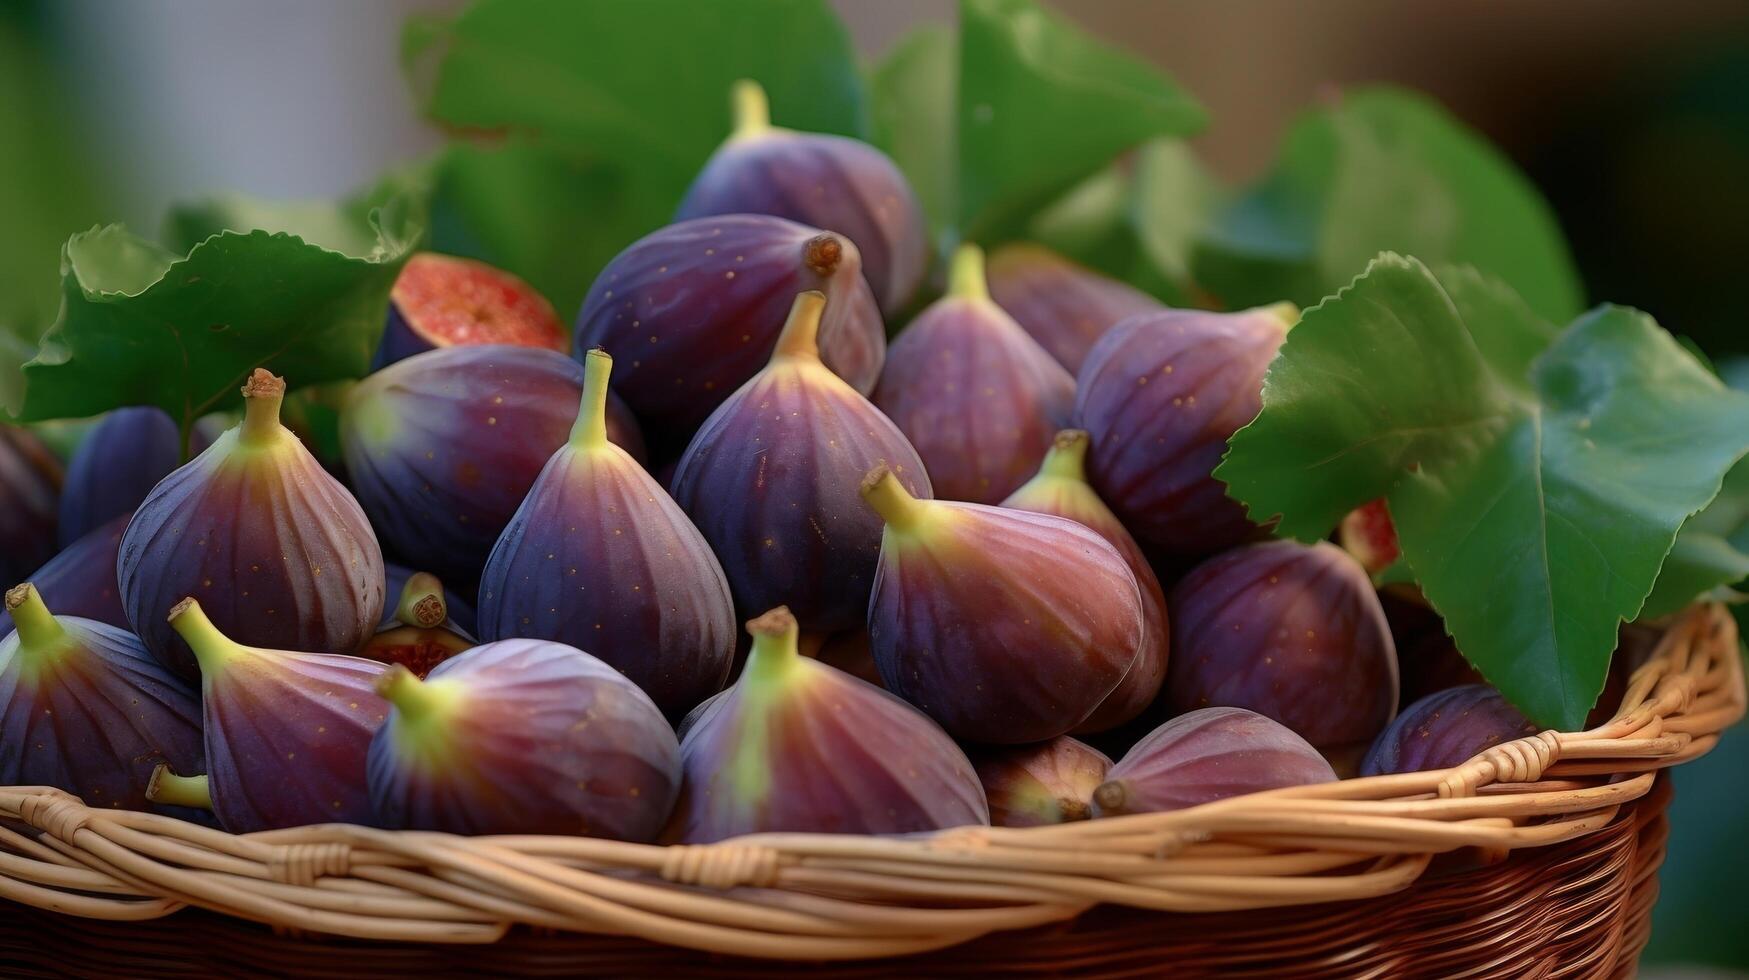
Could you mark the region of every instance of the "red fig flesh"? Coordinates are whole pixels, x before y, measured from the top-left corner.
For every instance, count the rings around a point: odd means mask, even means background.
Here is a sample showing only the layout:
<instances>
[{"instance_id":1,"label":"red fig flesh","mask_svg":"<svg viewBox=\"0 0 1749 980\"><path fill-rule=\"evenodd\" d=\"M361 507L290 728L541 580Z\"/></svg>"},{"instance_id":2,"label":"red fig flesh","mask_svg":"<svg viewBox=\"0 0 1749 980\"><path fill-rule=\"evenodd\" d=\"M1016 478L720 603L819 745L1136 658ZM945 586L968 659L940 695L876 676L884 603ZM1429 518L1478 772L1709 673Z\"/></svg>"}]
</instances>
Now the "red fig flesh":
<instances>
[{"instance_id":1,"label":"red fig flesh","mask_svg":"<svg viewBox=\"0 0 1749 980\"><path fill-rule=\"evenodd\" d=\"M1290 730L1264 716L1240 708L1220 707L1195 710L1163 724L1133 747L1109 772L1107 781L1096 790L1093 797L1097 816L1176 810L1262 790L1335 781L1337 775L1319 752Z\"/></svg>"},{"instance_id":2,"label":"red fig flesh","mask_svg":"<svg viewBox=\"0 0 1749 980\"><path fill-rule=\"evenodd\" d=\"M428 252L414 255L402 268L392 288L386 326L373 367L378 368L437 347L502 344L569 352L571 336L549 302L537 291L517 277L479 261Z\"/></svg>"},{"instance_id":3,"label":"red fig flesh","mask_svg":"<svg viewBox=\"0 0 1749 980\"><path fill-rule=\"evenodd\" d=\"M360 656L387 664L404 666L417 678L423 679L439 664L476 645L450 618L444 589L440 581L427 572L409 574L402 588L393 614L359 652Z\"/></svg>"},{"instance_id":4,"label":"red fig flesh","mask_svg":"<svg viewBox=\"0 0 1749 980\"><path fill-rule=\"evenodd\" d=\"M1163 310L1163 305L1146 293L1080 265L1044 247L1026 243L1014 243L996 250L989 258L989 288L992 299L1072 374L1078 371L1091 348L1106 331L1126 317Z\"/></svg>"},{"instance_id":5,"label":"red fig flesh","mask_svg":"<svg viewBox=\"0 0 1749 980\"><path fill-rule=\"evenodd\" d=\"M1357 508L1344 517L1338 528L1338 542L1371 574L1376 575L1386 570L1400 557L1400 549L1387 502L1381 498Z\"/></svg>"},{"instance_id":6,"label":"red fig flesh","mask_svg":"<svg viewBox=\"0 0 1749 980\"><path fill-rule=\"evenodd\" d=\"M1009 748L985 750L977 754L975 765L988 799L992 825L1018 827L1037 826L1089 819L1092 815L1092 795L1105 780L1113 762L1103 753L1065 735L1046 742Z\"/></svg>"}]
</instances>

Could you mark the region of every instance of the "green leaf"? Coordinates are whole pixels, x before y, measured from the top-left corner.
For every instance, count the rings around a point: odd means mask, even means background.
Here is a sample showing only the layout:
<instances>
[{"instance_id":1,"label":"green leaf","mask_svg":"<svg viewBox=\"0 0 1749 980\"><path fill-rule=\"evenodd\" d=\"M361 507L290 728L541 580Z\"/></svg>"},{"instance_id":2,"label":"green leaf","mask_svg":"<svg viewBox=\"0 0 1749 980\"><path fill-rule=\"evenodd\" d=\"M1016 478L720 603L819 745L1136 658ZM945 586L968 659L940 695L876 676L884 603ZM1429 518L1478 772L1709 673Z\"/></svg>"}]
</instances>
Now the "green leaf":
<instances>
[{"instance_id":1,"label":"green leaf","mask_svg":"<svg viewBox=\"0 0 1749 980\"><path fill-rule=\"evenodd\" d=\"M1305 540L1322 539L1349 508L1387 496L1405 559L1462 650L1508 698L1541 723L1569 728L1581 724L1602 686L1619 623L1637 616L1683 522L1713 499L1727 470L1749 449L1749 396L1728 390L1643 313L1607 306L1583 315L1541 350L1549 327L1499 282L1462 270L1436 276L1417 260L1386 254L1337 295L1303 314L1266 378L1259 418L1237 434L1217 474L1256 516L1281 514L1280 533Z\"/></svg>"},{"instance_id":2,"label":"green leaf","mask_svg":"<svg viewBox=\"0 0 1749 980\"><path fill-rule=\"evenodd\" d=\"M1738 598L1722 589L1749 578L1749 463L1739 463L1725 477L1718 496L1704 509L1684 523L1674 545L1640 614L1641 618L1657 618L1676 612L1700 597Z\"/></svg>"},{"instance_id":3,"label":"green leaf","mask_svg":"<svg viewBox=\"0 0 1749 980\"><path fill-rule=\"evenodd\" d=\"M929 221L940 252L948 255L954 242L942 239L955 225L957 134L956 94L959 62L958 34L951 27L926 25L913 30L874 67L869 81L874 144L891 156L910 182Z\"/></svg>"},{"instance_id":4,"label":"green leaf","mask_svg":"<svg viewBox=\"0 0 1749 980\"><path fill-rule=\"evenodd\" d=\"M245 375L259 365L282 375L295 387L366 374L383 325L389 287L425 232L418 195L403 191L365 213L361 227L342 234L344 213L358 213L356 201L334 206L329 216L301 206L295 212L232 201L178 210L169 225L196 241L184 256L110 226L75 235L62 250L62 313L43 339L38 355L24 367L25 387L21 418L28 420L87 416L125 405L158 405L186 427L201 415L232 402ZM336 251L281 231L205 231L240 221L262 220L276 213L293 213L356 247L352 252Z\"/></svg>"},{"instance_id":5,"label":"green leaf","mask_svg":"<svg viewBox=\"0 0 1749 980\"><path fill-rule=\"evenodd\" d=\"M1291 129L1273 171L1224 211L1201 242L1196 258L1197 278L1232 308L1288 299L1306 307L1333 292L1374 255L1385 249L1415 255L1432 265L1469 264L1505 280L1541 316L1564 323L1582 308L1581 289L1568 249L1548 206L1530 183L1500 153L1426 97L1391 88L1369 88L1345 93L1338 103L1308 111Z\"/></svg>"}]
</instances>

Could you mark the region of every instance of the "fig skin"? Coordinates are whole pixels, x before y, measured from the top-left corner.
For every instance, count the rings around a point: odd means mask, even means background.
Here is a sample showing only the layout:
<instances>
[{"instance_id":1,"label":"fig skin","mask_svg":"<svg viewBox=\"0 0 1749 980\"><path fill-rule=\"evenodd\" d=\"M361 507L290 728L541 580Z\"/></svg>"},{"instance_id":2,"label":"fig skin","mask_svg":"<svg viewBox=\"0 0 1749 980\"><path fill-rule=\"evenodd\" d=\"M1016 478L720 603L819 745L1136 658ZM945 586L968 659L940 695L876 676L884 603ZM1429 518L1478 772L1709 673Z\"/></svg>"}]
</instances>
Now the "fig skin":
<instances>
[{"instance_id":1,"label":"fig skin","mask_svg":"<svg viewBox=\"0 0 1749 980\"><path fill-rule=\"evenodd\" d=\"M57 542L58 501L63 479L62 465L50 450L28 429L0 424L0 500L6 503L0 510L0 581L15 584L55 555Z\"/></svg>"},{"instance_id":2,"label":"fig skin","mask_svg":"<svg viewBox=\"0 0 1749 980\"><path fill-rule=\"evenodd\" d=\"M1106 779L1113 762L1103 753L1069 736L1060 736L1047 742L978 752L974 764L987 796L992 825L1011 827L1041 826L1089 819L1092 815L1092 794Z\"/></svg>"},{"instance_id":3,"label":"fig skin","mask_svg":"<svg viewBox=\"0 0 1749 980\"><path fill-rule=\"evenodd\" d=\"M730 394L766 365L795 294L818 289L830 299L818 337L823 363L860 392L872 391L886 354L885 327L862 273L857 248L844 236L770 215L736 214L678 222L648 235L623 251L603 269L593 284L577 320L574 351L602 348L618 359L616 389L647 426L684 439Z\"/></svg>"},{"instance_id":4,"label":"fig skin","mask_svg":"<svg viewBox=\"0 0 1749 980\"><path fill-rule=\"evenodd\" d=\"M1536 734L1540 729L1491 686L1476 682L1433 693L1409 705L1377 738L1361 764L1362 776L1442 769L1461 764L1481 752L1495 745Z\"/></svg>"},{"instance_id":5,"label":"fig skin","mask_svg":"<svg viewBox=\"0 0 1749 980\"><path fill-rule=\"evenodd\" d=\"M785 831L860 834L899 834L989 822L987 805L974 769L958 746L922 713L887 692L798 653L798 624L781 606L747 624L754 643L745 669L731 688L704 704L688 719L680 749L684 781L673 824L680 841L706 843L750 833Z\"/></svg>"},{"instance_id":6,"label":"fig skin","mask_svg":"<svg viewBox=\"0 0 1749 980\"><path fill-rule=\"evenodd\" d=\"M1080 523L1101 536L1119 552L1140 587L1144 617L1144 639L1138 657L1116 689L1074 731L1078 733L1096 733L1110 730L1139 716L1155 702L1165 677L1170 645L1170 630L1165 595L1157 576L1142 549L1086 481L1085 460L1089 439L1083 430L1065 430L1058 433L1037 475L1002 503L1006 507L1057 516Z\"/></svg>"},{"instance_id":7,"label":"fig skin","mask_svg":"<svg viewBox=\"0 0 1749 980\"><path fill-rule=\"evenodd\" d=\"M402 268L391 289L385 327L372 367L373 371L406 358L441 346L508 345L545 349L568 355L571 335L548 300L519 277L480 261L425 251L413 256Z\"/></svg>"},{"instance_id":8,"label":"fig skin","mask_svg":"<svg viewBox=\"0 0 1749 980\"><path fill-rule=\"evenodd\" d=\"M1110 770L1107 781L1093 792L1095 815L1101 817L1132 813L1172 811L1263 790L1336 781L1336 773L1318 751L1288 728L1260 714L1240 708L1216 707L1195 710L1166 722L1136 744Z\"/></svg>"},{"instance_id":9,"label":"fig skin","mask_svg":"<svg viewBox=\"0 0 1749 980\"><path fill-rule=\"evenodd\" d=\"M472 636L477 635L477 618L473 603L444 585L441 593L449 625L459 632ZM392 562L385 562L385 576L384 591L385 597L402 596L414 575L430 575ZM401 621L395 616L396 610L385 606L385 616L378 628L387 628Z\"/></svg>"},{"instance_id":10,"label":"fig skin","mask_svg":"<svg viewBox=\"0 0 1749 980\"><path fill-rule=\"evenodd\" d=\"M1068 424L1074 405L1075 379L989 298L984 277L982 252L974 245L963 245L953 258L949 293L925 309L893 342L873 400L910 440L921 457L938 498L997 504L1032 476L1049 447L1055 432Z\"/></svg>"},{"instance_id":11,"label":"fig skin","mask_svg":"<svg viewBox=\"0 0 1749 980\"><path fill-rule=\"evenodd\" d=\"M517 638L483 645L439 665L423 683L402 667L391 668L377 687L395 708L370 744L367 769L372 804L381 827L465 834L567 834L647 843L657 836L671 812L680 784L679 748L672 730L654 703L630 681L603 662L569 645Z\"/></svg>"},{"instance_id":12,"label":"fig skin","mask_svg":"<svg viewBox=\"0 0 1749 980\"><path fill-rule=\"evenodd\" d=\"M1030 243L1013 243L995 250L988 259L988 281L991 298L1072 374L1078 372L1089 351L1111 327L1131 316L1165 310L1165 306L1148 294L1072 261L1043 246Z\"/></svg>"},{"instance_id":13,"label":"fig skin","mask_svg":"<svg viewBox=\"0 0 1749 980\"><path fill-rule=\"evenodd\" d=\"M1096 532L1060 517L967 503L913 499L892 473L878 467L862 483L863 496L886 523L867 625L874 660L887 689L917 706L958 739L997 745L1043 741L1067 733L1087 719L1121 682L1138 658L1145 630L1140 588L1120 553Z\"/></svg>"},{"instance_id":14,"label":"fig skin","mask_svg":"<svg viewBox=\"0 0 1749 980\"><path fill-rule=\"evenodd\" d=\"M900 430L861 395L825 368L818 355L817 334L827 300L820 292L798 294L769 364L713 412L685 451L674 479L675 499L692 518L722 563L738 610L766 610L785 602L806 631L833 632L863 625L884 531L881 519L860 500L859 481L874 465L888 465L914 496L930 497L930 483L920 458Z\"/></svg>"},{"instance_id":15,"label":"fig skin","mask_svg":"<svg viewBox=\"0 0 1749 980\"><path fill-rule=\"evenodd\" d=\"M147 648L175 673L191 681L199 675L194 655L164 619L167 611L185 596L199 597L213 621L243 643L274 648L351 652L375 632L383 605L383 557L371 527L358 503L277 419L286 382L258 368L244 387L244 421L220 435L206 451L159 482L135 513L123 537L117 561L117 578L128 620Z\"/></svg>"},{"instance_id":16,"label":"fig skin","mask_svg":"<svg viewBox=\"0 0 1749 980\"><path fill-rule=\"evenodd\" d=\"M149 406L134 406L111 411L83 437L69 460L59 508L59 542L63 549L114 518L133 513L159 481L177 468L183 462L180 432L175 421L162 409ZM190 454L197 455L205 450L221 430L204 418L190 432Z\"/></svg>"},{"instance_id":17,"label":"fig skin","mask_svg":"<svg viewBox=\"0 0 1749 980\"><path fill-rule=\"evenodd\" d=\"M341 414L341 441L347 469L362 505L393 556L471 594L493 547L550 457L565 443L577 413L584 373L580 363L555 352L531 348L492 345L442 348L405 359L367 377L351 390ZM644 443L635 420L617 399L609 397L609 437L641 461Z\"/></svg>"},{"instance_id":18,"label":"fig skin","mask_svg":"<svg viewBox=\"0 0 1749 980\"><path fill-rule=\"evenodd\" d=\"M121 541L131 515L123 514L92 531L63 550L26 578L34 585L44 601L61 616L70 616L97 621L125 631L131 630L122 602L115 570ZM0 611L0 637L15 628L10 613Z\"/></svg>"},{"instance_id":19,"label":"fig skin","mask_svg":"<svg viewBox=\"0 0 1749 980\"><path fill-rule=\"evenodd\" d=\"M1225 454L1230 437L1259 414L1263 376L1286 334L1293 308L1284 305L1229 314L1175 310L1131 317L1114 326L1090 351L1077 377L1076 426L1091 433L1089 474L1101 497L1137 537L1177 555L1204 556L1256 537L1260 532L1212 473Z\"/></svg>"},{"instance_id":20,"label":"fig skin","mask_svg":"<svg viewBox=\"0 0 1749 980\"><path fill-rule=\"evenodd\" d=\"M18 625L0 644L0 786L54 786L72 793L94 808L148 809L174 816L187 816L184 810L153 805L145 795L154 767L162 762L196 771L205 767L197 692L170 673L131 634L104 623L73 616L51 614L33 585L26 583L6 592L6 608Z\"/></svg>"},{"instance_id":21,"label":"fig skin","mask_svg":"<svg viewBox=\"0 0 1749 980\"><path fill-rule=\"evenodd\" d=\"M863 273L883 314L895 314L909 302L924 278L929 252L926 220L914 191L895 163L877 148L854 138L789 130L771 126L767 95L755 81L741 80L733 86L734 132L704 165L679 206L674 220L740 213L773 215L842 234L856 245L861 254Z\"/></svg>"},{"instance_id":22,"label":"fig skin","mask_svg":"<svg viewBox=\"0 0 1749 980\"><path fill-rule=\"evenodd\" d=\"M194 651L201 673L202 730L213 811L225 831L240 833L324 823L372 824L372 814L365 776L365 759L370 740L388 715L388 705L375 692L375 683L389 668L382 663L357 657L250 647L234 642L219 631L194 598L175 604L168 622Z\"/></svg>"},{"instance_id":23,"label":"fig skin","mask_svg":"<svg viewBox=\"0 0 1749 980\"><path fill-rule=\"evenodd\" d=\"M1395 646L1382 606L1364 570L1344 551L1324 541L1310 546L1290 541L1272 541L1241 547L1209 559L1190 571L1170 592L1173 651L1164 693L1175 712L1211 706L1243 707L1278 721L1323 751L1333 751L1369 743L1397 713L1398 664Z\"/></svg>"},{"instance_id":24,"label":"fig skin","mask_svg":"<svg viewBox=\"0 0 1749 980\"><path fill-rule=\"evenodd\" d=\"M613 359L603 351L590 351L577 422L569 441L553 454L494 547L483 575L479 595L479 624L484 639L540 638L585 648L638 684L665 713L676 718L721 688L728 678L735 647L734 613L729 586L708 543L677 504L636 461L606 438L606 398Z\"/></svg>"},{"instance_id":25,"label":"fig skin","mask_svg":"<svg viewBox=\"0 0 1749 980\"><path fill-rule=\"evenodd\" d=\"M450 619L444 588L438 579L428 573L419 572L410 574L403 584L396 604L377 632L358 652L359 656L387 664L404 666L417 678L424 679L437 665L477 645L472 637L464 632Z\"/></svg>"}]
</instances>

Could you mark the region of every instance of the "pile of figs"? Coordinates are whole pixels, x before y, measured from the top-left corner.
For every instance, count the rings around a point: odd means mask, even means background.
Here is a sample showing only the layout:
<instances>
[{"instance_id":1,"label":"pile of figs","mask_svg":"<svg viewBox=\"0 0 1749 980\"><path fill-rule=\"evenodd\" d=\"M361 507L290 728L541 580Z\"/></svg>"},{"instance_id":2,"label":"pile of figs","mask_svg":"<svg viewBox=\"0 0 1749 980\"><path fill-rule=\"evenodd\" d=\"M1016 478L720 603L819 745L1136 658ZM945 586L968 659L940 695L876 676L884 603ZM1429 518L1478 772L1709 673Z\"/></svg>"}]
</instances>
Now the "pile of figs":
<instances>
[{"instance_id":1,"label":"pile of figs","mask_svg":"<svg viewBox=\"0 0 1749 980\"><path fill-rule=\"evenodd\" d=\"M0 558L9 581L0 654L0 784L60 786L92 805L148 809L244 832L332 822L469 834L579 834L626 840L704 842L764 831L900 834L971 824L1026 826L1186 807L1259 790L1447 765L1533 727L1467 668L1440 685L1400 677L1398 652L1444 639L1425 608L1414 636L1394 629L1365 566L1338 544L1272 540L1212 475L1231 435L1259 411L1262 377L1298 313L1288 306L1226 312L1173 309L1033 244L932 256L916 198L891 160L863 142L774 128L756 84L736 88L737 126L680 204L673 223L633 243L599 273L569 331L548 302L514 276L474 260L427 254L408 262L392 292L375 369L345 396L338 459L320 460L282 417L287 381L259 368L243 384L240 416L201 421L189 442L157 408L121 409L96 423L65 467L25 429L0 430ZM944 293L920 297L932 267L946 269Z\"/></svg>"}]
</instances>

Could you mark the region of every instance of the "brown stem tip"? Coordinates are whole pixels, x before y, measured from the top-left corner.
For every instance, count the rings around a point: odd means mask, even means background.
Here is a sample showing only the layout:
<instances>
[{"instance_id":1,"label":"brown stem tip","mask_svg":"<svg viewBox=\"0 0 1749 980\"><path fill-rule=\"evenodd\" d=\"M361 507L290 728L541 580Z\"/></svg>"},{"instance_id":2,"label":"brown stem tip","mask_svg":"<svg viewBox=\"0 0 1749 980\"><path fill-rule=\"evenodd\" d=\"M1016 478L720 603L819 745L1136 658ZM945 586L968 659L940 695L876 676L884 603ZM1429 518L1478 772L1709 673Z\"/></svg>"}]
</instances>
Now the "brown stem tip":
<instances>
[{"instance_id":1,"label":"brown stem tip","mask_svg":"<svg viewBox=\"0 0 1749 980\"><path fill-rule=\"evenodd\" d=\"M779 606L746 623L745 628L751 636L783 636L798 629L797 621L787 606Z\"/></svg>"},{"instance_id":2,"label":"brown stem tip","mask_svg":"<svg viewBox=\"0 0 1749 980\"><path fill-rule=\"evenodd\" d=\"M1127 790L1122 780L1114 780L1103 783L1095 790L1093 798L1095 802L1105 814L1120 814L1125 812L1127 801Z\"/></svg>"},{"instance_id":3,"label":"brown stem tip","mask_svg":"<svg viewBox=\"0 0 1749 980\"><path fill-rule=\"evenodd\" d=\"M1089 820L1092 816L1091 808L1087 801L1069 797L1062 797L1058 799L1059 812L1065 822Z\"/></svg>"},{"instance_id":4,"label":"brown stem tip","mask_svg":"<svg viewBox=\"0 0 1749 980\"><path fill-rule=\"evenodd\" d=\"M836 236L828 233L823 233L810 239L805 243L803 253L804 263L821 277L830 276L836 269L843 256L843 244Z\"/></svg>"},{"instance_id":5,"label":"brown stem tip","mask_svg":"<svg viewBox=\"0 0 1749 980\"><path fill-rule=\"evenodd\" d=\"M27 601L35 588L31 583L23 583L6 590L4 600L5 608L9 611L15 611Z\"/></svg>"},{"instance_id":6,"label":"brown stem tip","mask_svg":"<svg viewBox=\"0 0 1749 980\"><path fill-rule=\"evenodd\" d=\"M192 607L197 606L197 600L191 596L181 600L171 607L167 617L169 621L173 622Z\"/></svg>"},{"instance_id":7,"label":"brown stem tip","mask_svg":"<svg viewBox=\"0 0 1749 980\"><path fill-rule=\"evenodd\" d=\"M284 379L275 375L263 368L256 368L242 387L241 392L245 398L279 397L285 395L286 383Z\"/></svg>"},{"instance_id":8,"label":"brown stem tip","mask_svg":"<svg viewBox=\"0 0 1749 980\"><path fill-rule=\"evenodd\" d=\"M866 496L882 483L891 472L890 467L885 463L877 465L869 471L862 480L860 486L860 493Z\"/></svg>"}]
</instances>

